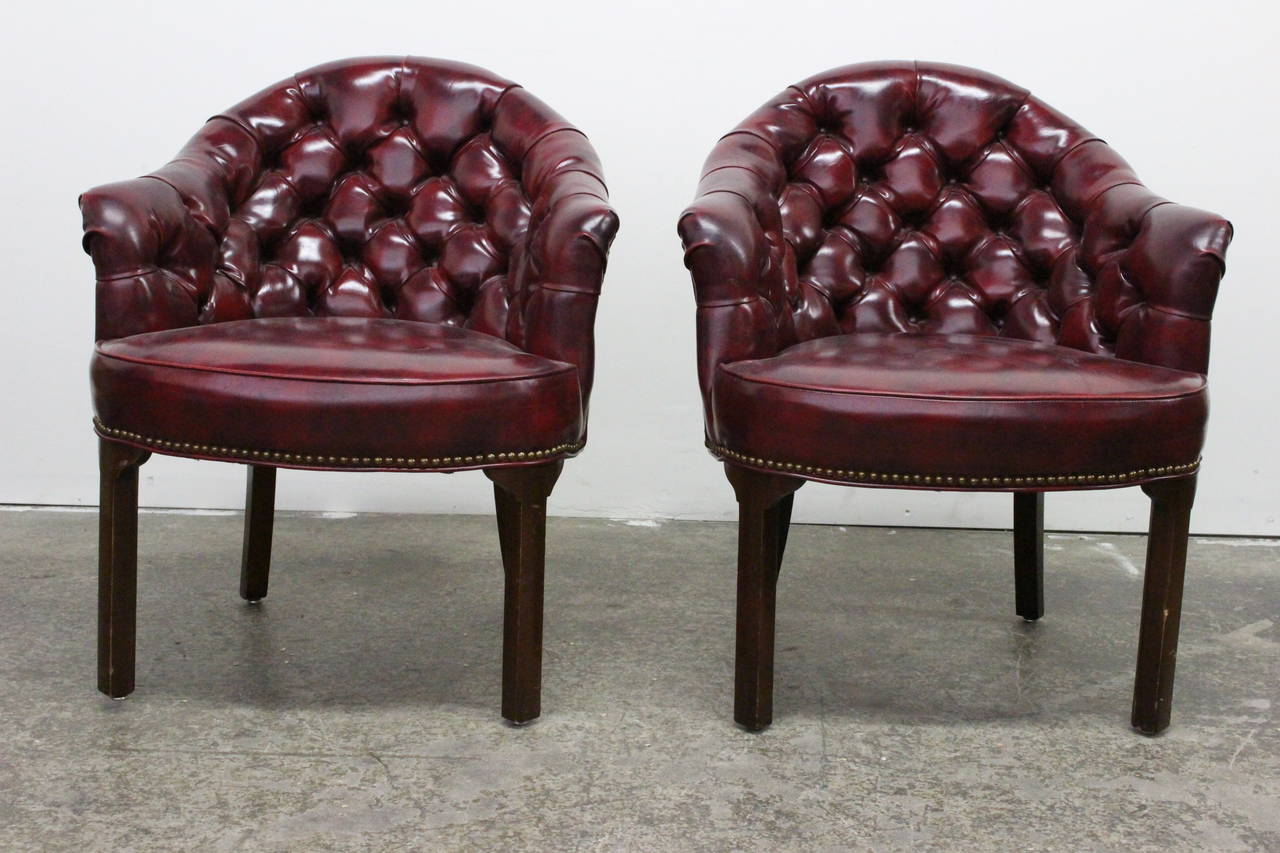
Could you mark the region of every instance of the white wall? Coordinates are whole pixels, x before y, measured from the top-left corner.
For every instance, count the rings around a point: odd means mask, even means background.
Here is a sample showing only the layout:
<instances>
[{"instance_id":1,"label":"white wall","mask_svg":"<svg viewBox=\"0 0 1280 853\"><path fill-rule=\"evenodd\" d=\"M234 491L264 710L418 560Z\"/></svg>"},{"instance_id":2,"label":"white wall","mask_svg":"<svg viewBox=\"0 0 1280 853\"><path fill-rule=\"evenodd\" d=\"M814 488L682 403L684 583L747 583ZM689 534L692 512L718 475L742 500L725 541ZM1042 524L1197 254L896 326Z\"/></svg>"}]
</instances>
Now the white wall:
<instances>
[{"instance_id":1,"label":"white wall","mask_svg":"<svg viewBox=\"0 0 1280 853\"><path fill-rule=\"evenodd\" d=\"M612 255L597 326L598 372L588 451L568 465L551 505L554 513L635 517L730 518L735 506L719 468L704 451L694 372L693 300L675 231L676 216L692 196L701 162L717 137L787 84L835 65L873 59L922 58L980 66L1028 88L1109 140L1159 194L1227 215L1238 229L1216 315L1212 369L1213 415L1193 527L1200 533L1280 534L1280 473L1273 432L1280 427L1277 196L1277 24L1272 3L1087 2L1055 3L905 2L616 2L368 0L364 3L172 2L15 4L1 33L5 128L0 140L5 202L0 210L0 366L0 503L95 504L96 468L87 382L93 311L92 269L80 248L76 193L98 183L142 174L164 163L207 116L300 69L346 55L415 53L470 61L520 81L586 131L600 151L622 227ZM488 512L491 492L481 475L373 475L284 472L279 485L282 508L433 512ZM798 520L848 523L1008 526L1010 498L810 486L797 501ZM242 500L240 467L156 458L144 468L143 503L161 506L234 507ZM1047 523L1065 529L1139 530L1145 525L1146 501L1137 489L1050 497Z\"/></svg>"}]
</instances>

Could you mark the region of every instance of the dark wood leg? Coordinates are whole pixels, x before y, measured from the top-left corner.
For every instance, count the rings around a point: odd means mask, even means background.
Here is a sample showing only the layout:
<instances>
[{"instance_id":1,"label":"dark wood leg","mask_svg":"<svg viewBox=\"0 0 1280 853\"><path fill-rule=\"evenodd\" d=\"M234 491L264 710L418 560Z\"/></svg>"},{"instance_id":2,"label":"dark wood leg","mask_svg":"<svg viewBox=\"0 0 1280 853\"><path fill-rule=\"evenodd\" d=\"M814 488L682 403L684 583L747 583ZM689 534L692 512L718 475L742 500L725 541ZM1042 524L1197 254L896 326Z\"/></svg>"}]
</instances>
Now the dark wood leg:
<instances>
[{"instance_id":1,"label":"dark wood leg","mask_svg":"<svg viewBox=\"0 0 1280 853\"><path fill-rule=\"evenodd\" d=\"M550 464L520 467L486 469L485 474L495 483L495 504L505 575L502 713L504 718L517 725L530 722L540 716L540 703L545 549L546 501L561 471L563 463L558 461Z\"/></svg>"},{"instance_id":2,"label":"dark wood leg","mask_svg":"<svg viewBox=\"0 0 1280 853\"><path fill-rule=\"evenodd\" d=\"M113 698L121 698L133 692L135 681L136 589L138 480L138 469L150 456L149 452L99 437L100 491L98 638L98 690Z\"/></svg>"},{"instance_id":3,"label":"dark wood leg","mask_svg":"<svg viewBox=\"0 0 1280 853\"><path fill-rule=\"evenodd\" d=\"M495 482L493 487L500 548L504 567L517 565L519 533L519 501L503 487Z\"/></svg>"},{"instance_id":4,"label":"dark wood leg","mask_svg":"<svg viewBox=\"0 0 1280 853\"><path fill-rule=\"evenodd\" d=\"M1196 486L1196 476L1152 482L1142 487L1152 502L1147 550L1137 665L1131 723L1143 734L1156 735L1169 726L1190 517Z\"/></svg>"},{"instance_id":5,"label":"dark wood leg","mask_svg":"<svg viewBox=\"0 0 1280 853\"><path fill-rule=\"evenodd\" d=\"M735 491L739 505L739 528L734 720L748 730L761 731L772 722L772 699L776 588L789 521L793 494L805 481L796 478L759 472L725 462L726 474Z\"/></svg>"},{"instance_id":6,"label":"dark wood leg","mask_svg":"<svg viewBox=\"0 0 1280 853\"><path fill-rule=\"evenodd\" d=\"M248 467L247 477L240 591L241 598L252 603L256 603L267 596L273 528L276 475L276 467L252 465Z\"/></svg>"},{"instance_id":7,"label":"dark wood leg","mask_svg":"<svg viewBox=\"0 0 1280 853\"><path fill-rule=\"evenodd\" d=\"M781 498L778 504L778 562L780 566L784 557L788 536L794 500L794 491Z\"/></svg>"},{"instance_id":8,"label":"dark wood leg","mask_svg":"<svg viewBox=\"0 0 1280 853\"><path fill-rule=\"evenodd\" d=\"M1016 492L1014 496L1014 549L1016 614L1026 621L1037 621L1044 613L1043 576L1044 494L1039 492Z\"/></svg>"}]
</instances>

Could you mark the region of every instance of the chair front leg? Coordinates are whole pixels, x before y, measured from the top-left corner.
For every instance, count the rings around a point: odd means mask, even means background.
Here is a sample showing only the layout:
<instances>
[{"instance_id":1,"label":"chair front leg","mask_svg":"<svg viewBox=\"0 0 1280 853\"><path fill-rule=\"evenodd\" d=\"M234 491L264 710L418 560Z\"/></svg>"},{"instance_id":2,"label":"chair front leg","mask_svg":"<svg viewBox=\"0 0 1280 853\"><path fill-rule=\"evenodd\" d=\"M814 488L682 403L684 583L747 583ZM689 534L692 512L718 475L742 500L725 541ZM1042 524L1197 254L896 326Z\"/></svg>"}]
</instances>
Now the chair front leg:
<instances>
[{"instance_id":1,"label":"chair front leg","mask_svg":"<svg viewBox=\"0 0 1280 853\"><path fill-rule=\"evenodd\" d=\"M776 587L788 530L794 492L804 483L801 479L756 471L725 462L726 475L735 491L739 507L738 566L736 631L734 720L750 731L761 731L772 722L772 701L776 600Z\"/></svg>"},{"instance_id":2,"label":"chair front leg","mask_svg":"<svg viewBox=\"0 0 1280 853\"><path fill-rule=\"evenodd\" d=\"M789 531L794 501L794 491L786 495L779 500L777 508L778 550L778 558L779 570L784 557Z\"/></svg>"},{"instance_id":3,"label":"chair front leg","mask_svg":"<svg viewBox=\"0 0 1280 853\"><path fill-rule=\"evenodd\" d=\"M1196 489L1196 476L1156 481L1141 486L1152 501L1146 560L1140 633L1131 723L1143 734L1156 735L1169 726L1191 509Z\"/></svg>"},{"instance_id":4,"label":"chair front leg","mask_svg":"<svg viewBox=\"0 0 1280 853\"><path fill-rule=\"evenodd\" d=\"M1040 492L1015 492L1014 497L1014 552L1015 574L1015 606L1017 615L1029 622L1038 620L1044 614L1043 580L1044 554L1043 547L1044 525L1044 494Z\"/></svg>"},{"instance_id":5,"label":"chair front leg","mask_svg":"<svg viewBox=\"0 0 1280 853\"><path fill-rule=\"evenodd\" d=\"M247 472L240 592L242 599L254 604L267 596L273 529L276 476L276 468L270 466L250 465Z\"/></svg>"},{"instance_id":6,"label":"chair front leg","mask_svg":"<svg viewBox=\"0 0 1280 853\"><path fill-rule=\"evenodd\" d=\"M99 437L100 494L99 531L98 660L98 690L113 698L122 698L134 691L135 679L137 523L138 495L138 469L150 456L149 452Z\"/></svg>"},{"instance_id":7,"label":"chair front leg","mask_svg":"<svg viewBox=\"0 0 1280 853\"><path fill-rule=\"evenodd\" d=\"M545 550L546 502L563 467L562 460L542 465L486 469L485 473L494 483L497 523L505 573L502 714L504 718L516 725L528 723L540 716L540 704Z\"/></svg>"}]
</instances>

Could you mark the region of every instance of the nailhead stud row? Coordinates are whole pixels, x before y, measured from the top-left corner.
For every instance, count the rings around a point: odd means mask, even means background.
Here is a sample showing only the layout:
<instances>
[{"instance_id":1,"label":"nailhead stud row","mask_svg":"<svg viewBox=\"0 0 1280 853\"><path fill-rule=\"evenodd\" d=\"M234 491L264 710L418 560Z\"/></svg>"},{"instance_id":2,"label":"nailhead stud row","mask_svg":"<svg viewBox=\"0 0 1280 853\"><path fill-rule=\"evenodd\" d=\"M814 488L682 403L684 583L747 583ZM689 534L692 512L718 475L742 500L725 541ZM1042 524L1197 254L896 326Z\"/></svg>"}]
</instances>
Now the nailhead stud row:
<instances>
[{"instance_id":1,"label":"nailhead stud row","mask_svg":"<svg viewBox=\"0 0 1280 853\"><path fill-rule=\"evenodd\" d=\"M1137 482L1154 477L1190 473L1199 468L1200 460L1185 464L1139 469L1124 473L1110 474L1052 475L1029 477L973 477L944 475L898 474L832 469L777 461L745 455L708 442L707 447L714 455L746 464L785 472L810 475L842 481L872 483L894 483L908 485L960 486L969 487L992 486L1014 487L1025 486L1116 485L1132 482Z\"/></svg>"},{"instance_id":2,"label":"nailhead stud row","mask_svg":"<svg viewBox=\"0 0 1280 853\"><path fill-rule=\"evenodd\" d=\"M534 460L582 450L584 443L566 443L547 449L540 450L503 452L463 456L429 458L330 456L251 450L164 440L109 427L95 418L93 423L96 431L105 437L122 439L155 449L258 461L301 465L398 468L413 469L447 468L463 465Z\"/></svg>"}]
</instances>

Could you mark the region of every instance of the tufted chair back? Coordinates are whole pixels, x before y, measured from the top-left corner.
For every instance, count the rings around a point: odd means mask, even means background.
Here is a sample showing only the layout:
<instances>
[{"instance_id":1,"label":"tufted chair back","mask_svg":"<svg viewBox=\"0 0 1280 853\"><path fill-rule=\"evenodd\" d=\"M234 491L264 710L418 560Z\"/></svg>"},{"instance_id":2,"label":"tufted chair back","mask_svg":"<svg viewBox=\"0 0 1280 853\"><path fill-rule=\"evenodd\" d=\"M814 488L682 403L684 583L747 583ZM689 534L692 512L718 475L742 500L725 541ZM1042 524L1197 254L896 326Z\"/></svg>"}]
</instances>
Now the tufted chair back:
<instances>
[{"instance_id":1,"label":"tufted chair back","mask_svg":"<svg viewBox=\"0 0 1280 853\"><path fill-rule=\"evenodd\" d=\"M999 336L1038 341L1201 373L1207 371L1210 317L1232 228L1220 217L1165 201L1144 188L1126 162L1100 139L1016 86L980 71L933 63L879 62L838 68L785 90L721 139L706 162L697 198L679 221L699 302L700 379L706 395L718 363L771 356L795 342L842 333L885 332Z\"/></svg>"},{"instance_id":2,"label":"tufted chair back","mask_svg":"<svg viewBox=\"0 0 1280 853\"><path fill-rule=\"evenodd\" d=\"M371 58L324 64L271 87L210 120L170 164L144 178L97 188L81 197L86 244L97 269L97 337L103 339L205 323L261 317L320 315L391 318L462 326L504 338L526 351L578 365L584 403L592 377L592 326L608 248L617 227L596 154L582 134L525 89L481 69L453 62L415 58Z\"/></svg>"}]
</instances>

